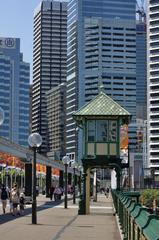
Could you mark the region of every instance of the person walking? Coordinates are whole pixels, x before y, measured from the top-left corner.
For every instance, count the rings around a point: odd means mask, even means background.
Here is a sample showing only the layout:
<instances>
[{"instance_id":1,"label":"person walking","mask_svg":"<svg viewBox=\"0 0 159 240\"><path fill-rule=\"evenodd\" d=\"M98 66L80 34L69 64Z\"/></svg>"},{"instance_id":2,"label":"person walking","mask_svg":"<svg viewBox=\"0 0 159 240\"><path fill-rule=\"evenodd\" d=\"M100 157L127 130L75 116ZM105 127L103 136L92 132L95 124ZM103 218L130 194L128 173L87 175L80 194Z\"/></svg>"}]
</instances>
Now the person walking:
<instances>
[{"instance_id":1,"label":"person walking","mask_svg":"<svg viewBox=\"0 0 159 240\"><path fill-rule=\"evenodd\" d=\"M0 192L0 196L2 204L3 215L4 214L6 213L7 200L9 197L9 195L4 184L3 184Z\"/></svg>"},{"instance_id":2,"label":"person walking","mask_svg":"<svg viewBox=\"0 0 159 240\"><path fill-rule=\"evenodd\" d=\"M52 200L54 191L55 189L53 186L53 184L50 188L50 192L49 190L50 196L50 200Z\"/></svg>"},{"instance_id":3,"label":"person walking","mask_svg":"<svg viewBox=\"0 0 159 240\"><path fill-rule=\"evenodd\" d=\"M20 194L19 203L20 211L20 215L23 215L24 213L25 197L24 192L21 192Z\"/></svg>"},{"instance_id":4,"label":"person walking","mask_svg":"<svg viewBox=\"0 0 159 240\"><path fill-rule=\"evenodd\" d=\"M12 190L11 189L11 194L10 198L11 196L11 201L13 204L13 215L16 216L17 214L17 210L19 202L19 191L17 187L17 184L14 184L14 186Z\"/></svg>"},{"instance_id":5,"label":"person walking","mask_svg":"<svg viewBox=\"0 0 159 240\"><path fill-rule=\"evenodd\" d=\"M54 190L54 200L56 201L61 199L61 195L62 193L59 187L57 185Z\"/></svg>"},{"instance_id":6,"label":"person walking","mask_svg":"<svg viewBox=\"0 0 159 240\"><path fill-rule=\"evenodd\" d=\"M107 187L105 193L105 194L108 199L109 195L109 187Z\"/></svg>"},{"instance_id":7,"label":"person walking","mask_svg":"<svg viewBox=\"0 0 159 240\"><path fill-rule=\"evenodd\" d=\"M13 204L11 199L11 195L9 198L10 213L13 215Z\"/></svg>"}]
</instances>

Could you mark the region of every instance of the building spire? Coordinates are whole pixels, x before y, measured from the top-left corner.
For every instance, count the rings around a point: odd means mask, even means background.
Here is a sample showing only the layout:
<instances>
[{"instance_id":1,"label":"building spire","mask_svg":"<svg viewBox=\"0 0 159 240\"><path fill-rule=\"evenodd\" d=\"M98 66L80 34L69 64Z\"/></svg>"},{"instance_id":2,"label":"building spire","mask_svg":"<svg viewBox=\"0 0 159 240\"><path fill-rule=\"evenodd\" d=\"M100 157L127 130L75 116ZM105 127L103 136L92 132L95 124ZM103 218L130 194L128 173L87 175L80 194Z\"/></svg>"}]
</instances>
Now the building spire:
<instances>
[{"instance_id":1,"label":"building spire","mask_svg":"<svg viewBox=\"0 0 159 240\"><path fill-rule=\"evenodd\" d=\"M99 93L104 92L104 86L101 80L100 80L98 85L98 89Z\"/></svg>"}]
</instances>

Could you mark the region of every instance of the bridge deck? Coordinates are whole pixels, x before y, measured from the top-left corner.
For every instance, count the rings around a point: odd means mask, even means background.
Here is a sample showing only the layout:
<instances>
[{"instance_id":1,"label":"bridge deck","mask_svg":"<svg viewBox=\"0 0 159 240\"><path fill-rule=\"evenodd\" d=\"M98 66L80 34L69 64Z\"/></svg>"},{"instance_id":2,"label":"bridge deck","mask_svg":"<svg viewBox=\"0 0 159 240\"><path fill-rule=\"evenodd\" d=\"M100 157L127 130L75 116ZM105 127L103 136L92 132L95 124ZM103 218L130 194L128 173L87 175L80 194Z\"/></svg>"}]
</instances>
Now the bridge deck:
<instances>
[{"instance_id":1,"label":"bridge deck","mask_svg":"<svg viewBox=\"0 0 159 240\"><path fill-rule=\"evenodd\" d=\"M98 197L98 202L91 201L91 211L90 215L78 215L78 206L72 204L72 200L69 200L68 205L68 209L63 209L63 201L57 205L53 202L51 202L43 196L38 196L38 210L37 214L38 224L33 226L31 223L31 206L28 205L25 211L25 215L16 217L12 216L8 213L6 215L2 215L1 216L2 212L0 208L0 233L2 237L6 240L16 240L19 238L25 240L78 240L116 240L120 240L120 236L116 222L116 220L113 214L112 203L112 199L110 198L107 199L104 195L100 194Z\"/></svg>"}]
</instances>

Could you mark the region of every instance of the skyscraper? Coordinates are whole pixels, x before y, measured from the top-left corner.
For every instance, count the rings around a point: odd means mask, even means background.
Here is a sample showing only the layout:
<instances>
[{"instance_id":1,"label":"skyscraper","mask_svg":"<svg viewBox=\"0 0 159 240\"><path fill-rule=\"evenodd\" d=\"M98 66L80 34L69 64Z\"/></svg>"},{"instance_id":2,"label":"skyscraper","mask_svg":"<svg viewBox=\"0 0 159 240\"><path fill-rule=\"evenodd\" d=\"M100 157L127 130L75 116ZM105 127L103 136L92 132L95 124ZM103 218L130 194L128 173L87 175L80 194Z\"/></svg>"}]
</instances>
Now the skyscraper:
<instances>
[{"instance_id":1,"label":"skyscraper","mask_svg":"<svg viewBox=\"0 0 159 240\"><path fill-rule=\"evenodd\" d=\"M140 15L139 16L139 20L137 21L136 30L136 116L137 122L136 120L137 130L137 152L142 152L143 154L143 165L145 165L146 155L146 144L147 146L146 137L145 135L146 133L147 110L147 59L146 61L147 53L147 46L146 35L147 37L146 30L146 14L144 18L140 18L145 14L144 9L140 12L140 9L139 11Z\"/></svg>"},{"instance_id":2,"label":"skyscraper","mask_svg":"<svg viewBox=\"0 0 159 240\"><path fill-rule=\"evenodd\" d=\"M147 10L148 14L148 20L147 43L147 52L148 62L147 81L148 97L147 95L148 111L147 125L148 133L148 153L149 167L150 167L155 170L155 174L159 175L159 171L157 171L157 167L159 170L159 23L158 16L159 4L159 0L149 0L148 2L148 6Z\"/></svg>"},{"instance_id":3,"label":"skyscraper","mask_svg":"<svg viewBox=\"0 0 159 240\"><path fill-rule=\"evenodd\" d=\"M64 155L65 157L65 150L66 148L65 143L66 143L65 139L66 115L65 117L66 111L65 112L66 106L66 84L63 83L57 86L58 87L53 88L46 93L47 97L47 108L48 128L49 148L48 156L49 156L56 160L61 160Z\"/></svg>"},{"instance_id":4,"label":"skyscraper","mask_svg":"<svg viewBox=\"0 0 159 240\"><path fill-rule=\"evenodd\" d=\"M49 151L48 140L47 121L46 96L46 92L52 88L55 87L64 82L66 82L66 74L67 40L67 3L58 1L46 0L41 2L37 9L35 10L34 19L34 32L33 55L33 80L32 103L32 132L37 132L42 135L43 142L39 152L45 154Z\"/></svg>"},{"instance_id":5,"label":"skyscraper","mask_svg":"<svg viewBox=\"0 0 159 240\"><path fill-rule=\"evenodd\" d=\"M147 104L146 106L147 100L147 82L146 78L147 74L146 53L147 48L146 43L146 22L137 22L136 29L136 104L137 110L136 117L139 119L146 120L147 118Z\"/></svg>"},{"instance_id":6,"label":"skyscraper","mask_svg":"<svg viewBox=\"0 0 159 240\"><path fill-rule=\"evenodd\" d=\"M67 106L66 104L67 120L66 134L67 142L67 152L72 159L80 159L81 157L82 140L80 131L77 133L75 124L72 118L72 113L75 111L85 103L89 101L98 94L98 87L101 82L104 86L105 92L132 114L132 123L130 129L130 146L132 149L136 147L136 122L135 124L136 116L136 17L135 8L136 0L130 0L126 1L122 0L80 0L70 0L68 4L68 56L67 67Z\"/></svg>"},{"instance_id":7,"label":"skyscraper","mask_svg":"<svg viewBox=\"0 0 159 240\"><path fill-rule=\"evenodd\" d=\"M1 36L0 41L0 105L3 109L5 114L5 119L3 124L0 129L0 136L8 139L16 143L24 146L28 146L29 124L29 92L30 70L30 65L23 61L23 56L20 52L20 39L16 38L2 38Z\"/></svg>"}]
</instances>

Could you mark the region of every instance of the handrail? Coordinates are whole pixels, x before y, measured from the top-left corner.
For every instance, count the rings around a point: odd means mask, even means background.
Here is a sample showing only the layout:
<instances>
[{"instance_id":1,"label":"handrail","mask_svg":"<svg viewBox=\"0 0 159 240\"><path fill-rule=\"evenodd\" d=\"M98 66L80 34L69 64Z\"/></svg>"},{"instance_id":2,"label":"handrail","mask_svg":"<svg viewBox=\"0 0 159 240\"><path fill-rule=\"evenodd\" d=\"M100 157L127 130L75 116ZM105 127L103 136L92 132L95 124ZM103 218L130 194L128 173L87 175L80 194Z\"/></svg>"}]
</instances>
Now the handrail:
<instances>
[{"instance_id":1,"label":"handrail","mask_svg":"<svg viewBox=\"0 0 159 240\"><path fill-rule=\"evenodd\" d=\"M138 203L139 199L139 192L133 192L133 194L130 192L124 192L120 191L112 190L112 196L115 210L115 214L117 214L119 218L119 222L123 235L123 239L126 240L155 240L159 240L159 219L157 215L148 213L149 212Z\"/></svg>"}]
</instances>

